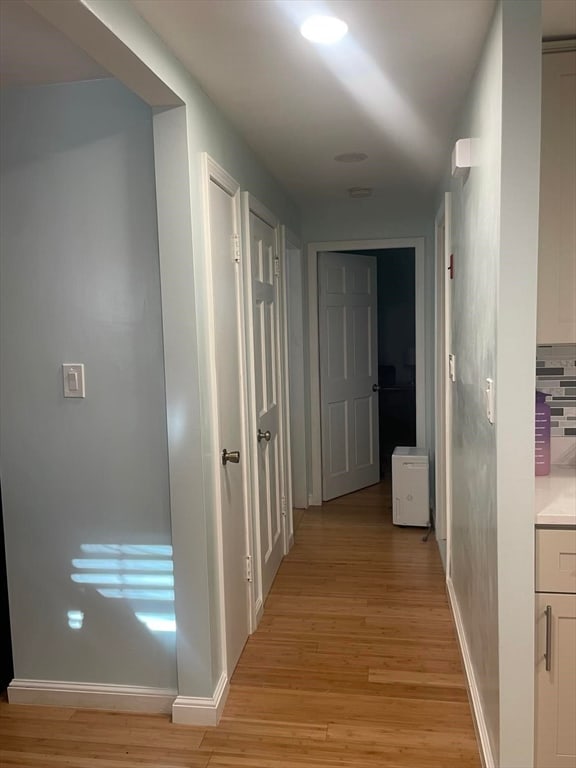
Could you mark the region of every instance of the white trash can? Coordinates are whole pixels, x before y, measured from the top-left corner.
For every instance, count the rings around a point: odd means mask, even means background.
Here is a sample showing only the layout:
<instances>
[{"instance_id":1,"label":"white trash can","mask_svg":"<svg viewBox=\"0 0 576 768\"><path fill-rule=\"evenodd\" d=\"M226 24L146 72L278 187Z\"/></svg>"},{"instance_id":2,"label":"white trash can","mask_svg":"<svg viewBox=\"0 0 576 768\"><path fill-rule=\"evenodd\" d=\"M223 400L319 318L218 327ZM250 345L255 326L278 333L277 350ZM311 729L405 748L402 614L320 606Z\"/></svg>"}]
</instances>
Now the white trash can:
<instances>
[{"instance_id":1,"label":"white trash can","mask_svg":"<svg viewBox=\"0 0 576 768\"><path fill-rule=\"evenodd\" d=\"M411 447L396 447L392 456L392 474L393 524L401 526L411 526L428 527L430 522L429 478L428 457L426 449Z\"/></svg>"}]
</instances>

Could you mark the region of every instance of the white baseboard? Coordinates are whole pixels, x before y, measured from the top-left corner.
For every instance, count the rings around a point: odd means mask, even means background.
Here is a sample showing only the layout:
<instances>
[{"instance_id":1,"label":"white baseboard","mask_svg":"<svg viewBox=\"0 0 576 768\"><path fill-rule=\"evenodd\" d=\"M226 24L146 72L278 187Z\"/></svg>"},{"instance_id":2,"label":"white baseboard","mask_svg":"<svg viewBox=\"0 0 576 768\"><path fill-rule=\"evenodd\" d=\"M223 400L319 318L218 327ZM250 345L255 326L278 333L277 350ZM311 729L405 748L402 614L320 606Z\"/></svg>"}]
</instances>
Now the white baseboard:
<instances>
[{"instance_id":1,"label":"white baseboard","mask_svg":"<svg viewBox=\"0 0 576 768\"><path fill-rule=\"evenodd\" d=\"M467 681L468 692L472 708L473 717L483 768L495 768L496 764L493 753L478 687L465 633L458 602L452 581L449 577L446 583L451 608L456 628L461 653L465 670Z\"/></svg>"},{"instance_id":2,"label":"white baseboard","mask_svg":"<svg viewBox=\"0 0 576 768\"><path fill-rule=\"evenodd\" d=\"M216 726L220 719L229 691L229 683L226 674L222 674L212 697L195 697L177 696L172 706L172 721L177 724L203 726Z\"/></svg>"},{"instance_id":3,"label":"white baseboard","mask_svg":"<svg viewBox=\"0 0 576 768\"><path fill-rule=\"evenodd\" d=\"M64 707L101 709L147 713L170 713L173 702L178 693L174 690L132 686L21 679L13 679L7 690L9 704L42 705Z\"/></svg>"}]
</instances>

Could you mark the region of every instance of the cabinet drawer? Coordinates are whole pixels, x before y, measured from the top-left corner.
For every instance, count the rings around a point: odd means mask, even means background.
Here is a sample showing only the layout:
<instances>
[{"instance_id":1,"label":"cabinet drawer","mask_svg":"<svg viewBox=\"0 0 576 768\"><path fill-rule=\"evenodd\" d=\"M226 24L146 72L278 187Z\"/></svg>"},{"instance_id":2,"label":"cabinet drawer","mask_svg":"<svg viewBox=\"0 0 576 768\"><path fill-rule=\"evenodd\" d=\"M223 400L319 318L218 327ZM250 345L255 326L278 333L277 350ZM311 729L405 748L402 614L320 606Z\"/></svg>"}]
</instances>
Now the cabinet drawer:
<instances>
[{"instance_id":1,"label":"cabinet drawer","mask_svg":"<svg viewBox=\"0 0 576 768\"><path fill-rule=\"evenodd\" d=\"M537 529L536 534L536 591L544 592L576 593L576 530L566 529Z\"/></svg>"}]
</instances>

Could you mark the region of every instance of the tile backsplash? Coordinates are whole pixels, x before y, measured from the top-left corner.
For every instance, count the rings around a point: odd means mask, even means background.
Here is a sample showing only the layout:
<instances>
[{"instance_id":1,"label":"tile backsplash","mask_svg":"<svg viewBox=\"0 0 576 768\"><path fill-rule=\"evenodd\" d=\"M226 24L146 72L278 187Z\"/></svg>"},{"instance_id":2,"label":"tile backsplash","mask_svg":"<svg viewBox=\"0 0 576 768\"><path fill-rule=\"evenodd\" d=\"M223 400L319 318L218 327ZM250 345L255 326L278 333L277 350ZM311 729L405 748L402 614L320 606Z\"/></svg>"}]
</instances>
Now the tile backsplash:
<instances>
[{"instance_id":1,"label":"tile backsplash","mask_svg":"<svg viewBox=\"0 0 576 768\"><path fill-rule=\"evenodd\" d=\"M555 345L537 345L536 380L536 389L547 394L546 400L551 409L551 437L576 437L576 344L559 344Z\"/></svg>"}]
</instances>

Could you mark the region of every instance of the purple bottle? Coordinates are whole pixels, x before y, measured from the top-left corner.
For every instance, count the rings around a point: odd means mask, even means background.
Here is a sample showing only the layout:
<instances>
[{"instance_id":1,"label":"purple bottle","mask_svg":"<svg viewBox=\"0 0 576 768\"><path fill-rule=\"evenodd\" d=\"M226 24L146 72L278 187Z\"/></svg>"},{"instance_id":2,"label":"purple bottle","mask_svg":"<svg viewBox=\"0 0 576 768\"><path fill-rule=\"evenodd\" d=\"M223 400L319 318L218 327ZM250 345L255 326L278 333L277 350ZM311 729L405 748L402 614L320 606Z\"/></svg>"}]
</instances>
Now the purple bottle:
<instances>
[{"instance_id":1,"label":"purple bottle","mask_svg":"<svg viewBox=\"0 0 576 768\"><path fill-rule=\"evenodd\" d=\"M550 458L551 422L550 408L546 401L546 394L536 390L535 423L535 473L537 477L550 474Z\"/></svg>"}]
</instances>

